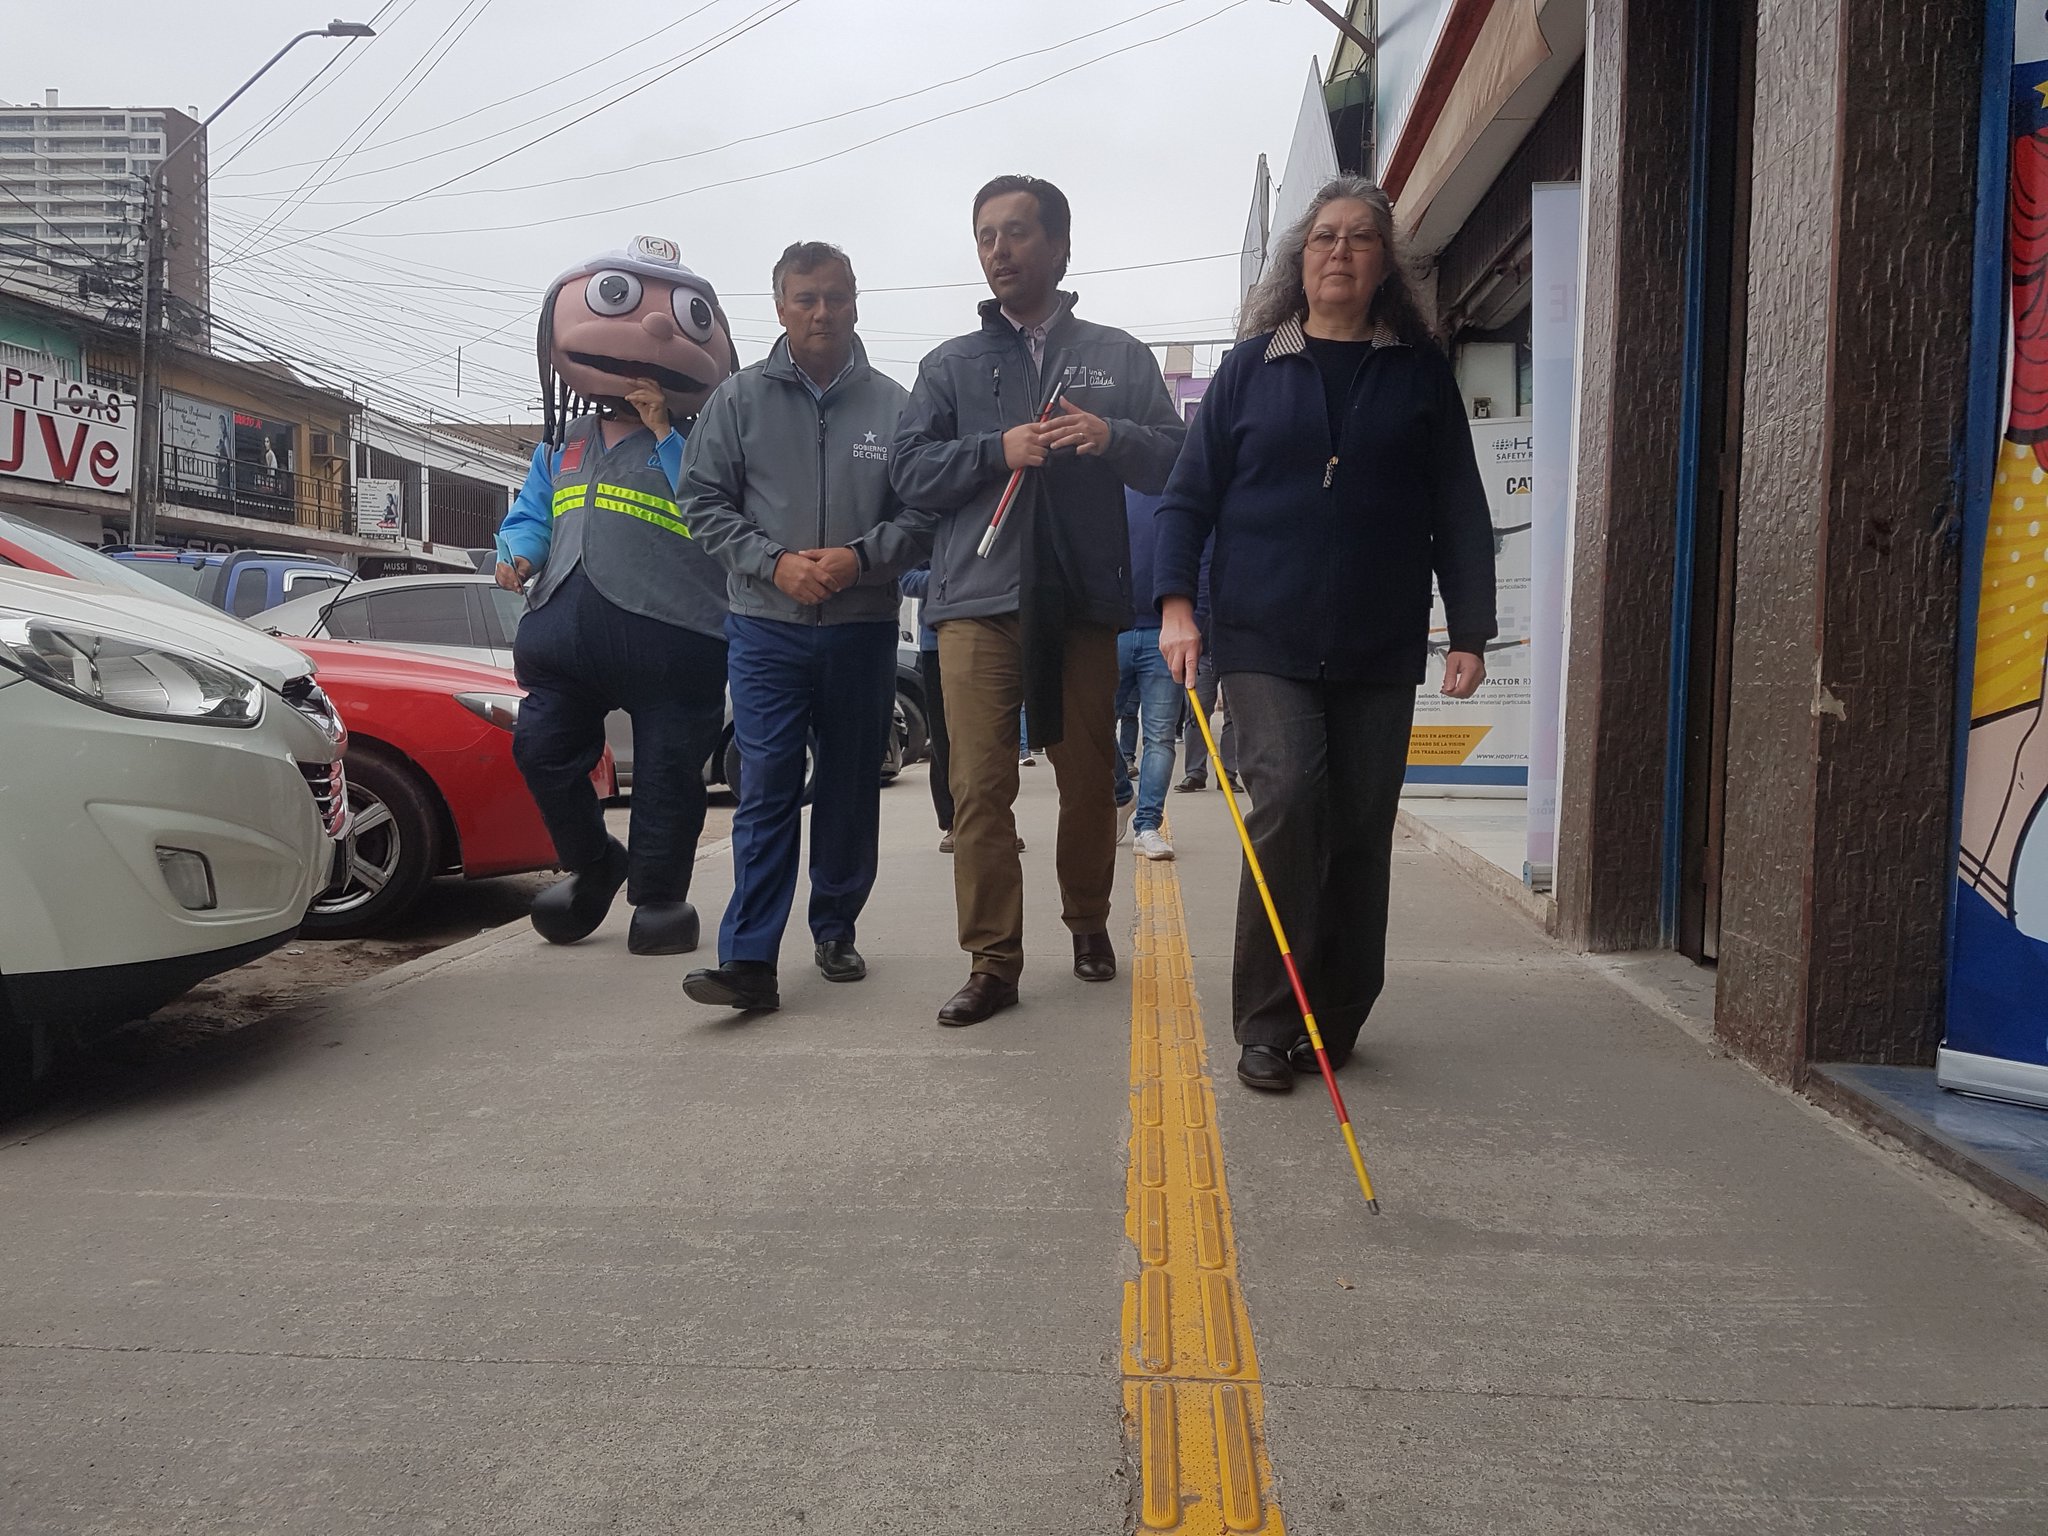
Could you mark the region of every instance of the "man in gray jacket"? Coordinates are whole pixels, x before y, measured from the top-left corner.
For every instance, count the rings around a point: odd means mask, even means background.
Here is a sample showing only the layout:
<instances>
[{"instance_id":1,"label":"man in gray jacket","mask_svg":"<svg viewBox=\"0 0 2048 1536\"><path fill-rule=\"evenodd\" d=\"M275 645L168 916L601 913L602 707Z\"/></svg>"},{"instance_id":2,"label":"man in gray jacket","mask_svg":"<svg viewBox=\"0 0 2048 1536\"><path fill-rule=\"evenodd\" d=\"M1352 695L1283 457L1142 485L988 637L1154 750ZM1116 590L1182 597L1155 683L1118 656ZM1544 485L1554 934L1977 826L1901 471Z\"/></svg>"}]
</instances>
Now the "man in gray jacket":
<instances>
[{"instance_id":1,"label":"man in gray jacket","mask_svg":"<svg viewBox=\"0 0 2048 1536\"><path fill-rule=\"evenodd\" d=\"M1015 736L1019 705L1026 706L1031 746L1048 748L1061 796L1056 868L1077 978L1098 983L1115 979L1118 964L1107 930L1116 863L1114 697L1118 676L1117 636L1133 613L1124 487L1162 492L1185 435L1150 349L1127 333L1078 318L1075 295L1058 289L1070 256L1070 211L1063 193L1043 179L1004 175L982 187L972 209L978 254L991 291L975 331L944 343L925 358L897 434L893 479L905 500L940 513L925 613L938 632L951 750L959 944L972 958L968 983L938 1011L942 1026L975 1025L1014 1003L1023 962L1023 899L1013 811L1019 780ZM986 556L978 549L1011 474L1022 471L1022 488ZM1064 391L1059 409L1042 425L1036 417L1056 386Z\"/></svg>"},{"instance_id":2,"label":"man in gray jacket","mask_svg":"<svg viewBox=\"0 0 2048 1536\"><path fill-rule=\"evenodd\" d=\"M720 931L719 966L690 973L683 988L696 1001L753 1011L780 1006L776 964L796 887L807 749L815 746L809 917L818 968L829 981L854 982L866 975L854 928L876 877L880 774L894 702L898 572L926 558L934 518L905 508L890 484L889 461L905 390L869 366L858 338L855 275L843 251L819 241L790 245L773 268L772 287L784 333L765 360L728 379L709 399L689 440L678 499L698 545L729 571L728 670L741 767L740 806L732 832L736 885Z\"/></svg>"}]
</instances>

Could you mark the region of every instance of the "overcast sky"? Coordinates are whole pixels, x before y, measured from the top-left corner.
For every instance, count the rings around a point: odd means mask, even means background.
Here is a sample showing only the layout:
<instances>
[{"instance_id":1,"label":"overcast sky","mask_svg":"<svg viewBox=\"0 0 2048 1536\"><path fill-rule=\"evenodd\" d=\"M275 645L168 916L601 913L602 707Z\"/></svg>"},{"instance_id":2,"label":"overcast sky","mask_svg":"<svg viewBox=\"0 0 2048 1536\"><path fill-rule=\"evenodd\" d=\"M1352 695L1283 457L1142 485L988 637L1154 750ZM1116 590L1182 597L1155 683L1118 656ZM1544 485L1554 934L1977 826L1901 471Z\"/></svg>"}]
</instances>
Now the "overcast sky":
<instances>
[{"instance_id":1,"label":"overcast sky","mask_svg":"<svg viewBox=\"0 0 2048 1536\"><path fill-rule=\"evenodd\" d=\"M304 41L212 129L213 310L389 409L501 420L533 413L533 310L556 271L642 231L667 235L724 296L746 362L777 334L766 282L774 256L794 238L831 239L850 251L860 277L862 330L873 358L906 383L931 345L969 326L982 289L968 229L972 192L992 174L1026 171L1060 183L1075 206L1073 271L1084 314L1155 340L1227 336L1256 156L1265 151L1277 179L1312 59L1329 57L1336 31L1301 0L686 0L609 7L578 0L103 0L92 6L14 6L0 72L0 99L27 103L56 87L64 105L214 107L296 29L374 17L374 42Z\"/></svg>"}]
</instances>

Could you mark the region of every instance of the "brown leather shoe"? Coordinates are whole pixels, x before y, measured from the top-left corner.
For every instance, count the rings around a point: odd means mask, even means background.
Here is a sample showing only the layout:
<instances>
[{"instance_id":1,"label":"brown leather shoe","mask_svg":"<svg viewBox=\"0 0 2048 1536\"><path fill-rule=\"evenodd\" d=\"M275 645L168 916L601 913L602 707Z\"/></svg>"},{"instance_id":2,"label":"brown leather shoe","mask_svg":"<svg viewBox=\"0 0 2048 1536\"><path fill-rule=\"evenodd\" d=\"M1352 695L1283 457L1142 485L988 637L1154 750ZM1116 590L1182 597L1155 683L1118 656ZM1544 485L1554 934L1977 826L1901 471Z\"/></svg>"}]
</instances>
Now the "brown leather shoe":
<instances>
[{"instance_id":1,"label":"brown leather shoe","mask_svg":"<svg viewBox=\"0 0 2048 1536\"><path fill-rule=\"evenodd\" d=\"M1074 973L1080 979L1090 982L1104 982L1114 980L1117 974L1117 959L1107 932L1074 935Z\"/></svg>"},{"instance_id":2,"label":"brown leather shoe","mask_svg":"<svg viewBox=\"0 0 2048 1536\"><path fill-rule=\"evenodd\" d=\"M1001 1010L1016 1005L1019 999L1016 985L992 974L977 972L970 975L966 984L940 1008L937 1017L938 1024L948 1027L964 1027L985 1021Z\"/></svg>"}]
</instances>

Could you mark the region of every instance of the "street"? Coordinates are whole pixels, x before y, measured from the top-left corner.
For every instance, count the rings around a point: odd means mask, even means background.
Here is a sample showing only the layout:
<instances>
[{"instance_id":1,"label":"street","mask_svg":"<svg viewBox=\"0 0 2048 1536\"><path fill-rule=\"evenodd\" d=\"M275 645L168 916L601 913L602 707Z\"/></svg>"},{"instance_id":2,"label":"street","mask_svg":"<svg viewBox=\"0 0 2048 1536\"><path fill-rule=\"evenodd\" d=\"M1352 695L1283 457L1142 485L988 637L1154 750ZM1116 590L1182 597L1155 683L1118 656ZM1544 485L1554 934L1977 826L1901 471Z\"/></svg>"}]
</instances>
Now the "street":
<instances>
[{"instance_id":1,"label":"street","mask_svg":"<svg viewBox=\"0 0 2048 1536\"><path fill-rule=\"evenodd\" d=\"M123 1065L13 1119L0 1158L10 1222L0 1312L0 1527L11 1533L762 1531L1824 1532L2038 1531L2048 1524L2038 1453L2048 1426L2048 1240L1945 1176L1865 1139L1702 1043L1410 841L1397 845L1389 989L1343 1081L1384 1209L1366 1214L1320 1091L1254 1098L1229 1079L1229 968L1237 854L1218 794L1171 797L1178 862L1119 870L1116 986L1072 980L1051 875L1052 775L1022 775L1031 946L1021 1007L973 1030L939 1031L931 1012L960 978L949 880L919 768L883 794L883 874L861 935L871 978L839 988L816 977L799 923L784 946L781 1014L738 1018L681 1000L683 961L628 958L622 909L585 945L550 950L518 920L236 1030L167 1029L177 1050L123 1046ZM700 861L694 894L711 926L732 878L722 850ZM507 904L444 909L447 932L513 916Z\"/></svg>"}]
</instances>

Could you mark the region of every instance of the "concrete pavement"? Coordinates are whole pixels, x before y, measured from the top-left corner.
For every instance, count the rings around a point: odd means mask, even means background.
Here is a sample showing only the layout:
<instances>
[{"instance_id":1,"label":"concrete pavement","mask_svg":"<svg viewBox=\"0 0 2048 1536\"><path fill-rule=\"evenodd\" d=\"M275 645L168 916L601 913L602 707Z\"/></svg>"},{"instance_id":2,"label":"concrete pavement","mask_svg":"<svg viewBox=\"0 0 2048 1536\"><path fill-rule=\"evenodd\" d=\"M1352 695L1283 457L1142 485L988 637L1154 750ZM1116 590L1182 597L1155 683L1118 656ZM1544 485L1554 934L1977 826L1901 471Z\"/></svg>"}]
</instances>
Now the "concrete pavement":
<instances>
[{"instance_id":1,"label":"concrete pavement","mask_svg":"<svg viewBox=\"0 0 2048 1536\"><path fill-rule=\"evenodd\" d=\"M1400 855L1391 990L1346 1083L1387 1214L1364 1214L1320 1091L1254 1100L1228 1079L1228 951L1236 859L1219 795L1172 797L1181 862L1151 885L1140 989L1073 982L1051 878L1051 771L1024 774L1032 958L1022 1007L972 1031L939 1031L931 1013L965 971L952 939L950 876L917 775L885 792L884 877L862 937L871 979L835 988L816 977L800 931L784 952L784 1012L743 1022L680 998L681 961L627 958L621 913L597 940L562 952L515 928L333 1007L229 1040L132 1096L14 1126L0 1161L8 1233L0 1289L0 1530L26 1532L1118 1532L1143 1516L1145 1474L1172 1460L1182 1529L1228 1529L1215 1445L1149 1443L1125 1405L1171 1379L1181 1408L1245 1381L1259 1529L1313 1532L2024 1532L2048 1528L2038 1449L2048 1437L2048 1245L1712 1054L1419 851ZM1171 1199L1167 1248L1224 1277L1257 1343L1234 1373L1210 1371L1183 1341L1157 1370L1143 1359L1147 1189L1144 1084L1201 1060L1176 1044L1175 965L1203 1004L1215 1088L1184 1099L1220 1136L1226 1237L1193 1244ZM697 897L711 918L731 883L722 858L701 865Z\"/></svg>"}]
</instances>

